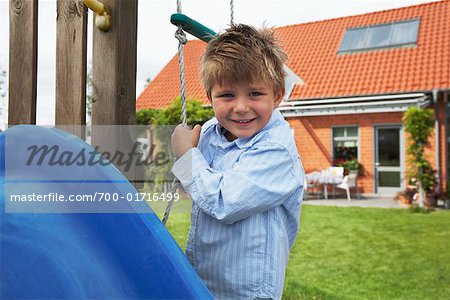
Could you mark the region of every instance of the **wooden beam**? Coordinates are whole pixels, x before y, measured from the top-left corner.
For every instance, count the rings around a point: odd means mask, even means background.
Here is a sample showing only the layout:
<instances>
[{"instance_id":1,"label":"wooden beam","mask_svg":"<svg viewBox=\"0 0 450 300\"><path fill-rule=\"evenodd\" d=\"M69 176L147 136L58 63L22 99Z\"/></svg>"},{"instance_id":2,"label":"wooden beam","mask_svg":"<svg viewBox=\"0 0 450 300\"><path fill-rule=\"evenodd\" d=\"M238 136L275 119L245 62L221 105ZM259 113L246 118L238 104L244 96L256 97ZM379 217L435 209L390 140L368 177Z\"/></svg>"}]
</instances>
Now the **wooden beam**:
<instances>
[{"instance_id":1,"label":"wooden beam","mask_svg":"<svg viewBox=\"0 0 450 300\"><path fill-rule=\"evenodd\" d=\"M134 146L135 138L133 127L135 123L136 79L137 47L137 0L106 0L102 3L107 7L111 16L112 27L106 33L94 27L93 42L93 87L94 91L92 109L92 145L99 147L100 152L121 152L127 155ZM132 182L139 181L138 176L142 171L134 166L126 168L116 165L127 177ZM131 126L101 126L103 125L133 125ZM143 185L135 184L137 188Z\"/></svg>"},{"instance_id":2,"label":"wooden beam","mask_svg":"<svg viewBox=\"0 0 450 300\"><path fill-rule=\"evenodd\" d=\"M57 126L78 136L84 139L84 126L86 123L86 79L87 57L87 10L81 1L69 0L57 0L57 6L56 73L56 118L55 122Z\"/></svg>"},{"instance_id":3,"label":"wooden beam","mask_svg":"<svg viewBox=\"0 0 450 300\"><path fill-rule=\"evenodd\" d=\"M25 124L36 124L36 102L37 80L37 37L38 27L37 16L38 10L38 0L10 0L10 5L9 9L10 17L10 37L9 60L9 86L8 125Z\"/></svg>"},{"instance_id":4,"label":"wooden beam","mask_svg":"<svg viewBox=\"0 0 450 300\"><path fill-rule=\"evenodd\" d=\"M136 77L137 37L137 0L129 0L125 1L117 0L106 0L102 2L109 8L112 19L112 28L107 32L101 31L94 27L93 42L93 82L95 93L93 101L92 122L93 125L130 125L135 124Z\"/></svg>"}]
</instances>

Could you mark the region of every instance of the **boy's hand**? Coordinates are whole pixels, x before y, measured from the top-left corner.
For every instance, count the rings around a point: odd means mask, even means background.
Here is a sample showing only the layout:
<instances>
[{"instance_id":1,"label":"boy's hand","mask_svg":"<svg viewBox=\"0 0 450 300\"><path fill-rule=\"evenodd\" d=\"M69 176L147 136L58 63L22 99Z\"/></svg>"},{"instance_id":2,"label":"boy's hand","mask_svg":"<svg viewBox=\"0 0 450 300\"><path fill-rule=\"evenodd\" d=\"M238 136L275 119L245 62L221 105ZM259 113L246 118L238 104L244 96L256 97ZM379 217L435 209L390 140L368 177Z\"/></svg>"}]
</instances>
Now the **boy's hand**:
<instances>
[{"instance_id":1,"label":"boy's hand","mask_svg":"<svg viewBox=\"0 0 450 300\"><path fill-rule=\"evenodd\" d=\"M192 130L186 127L181 124L179 124L175 129L172 135L171 140L171 146L173 154L177 157L181 157L190 149L197 146L199 141L201 130L201 125L196 125Z\"/></svg>"}]
</instances>

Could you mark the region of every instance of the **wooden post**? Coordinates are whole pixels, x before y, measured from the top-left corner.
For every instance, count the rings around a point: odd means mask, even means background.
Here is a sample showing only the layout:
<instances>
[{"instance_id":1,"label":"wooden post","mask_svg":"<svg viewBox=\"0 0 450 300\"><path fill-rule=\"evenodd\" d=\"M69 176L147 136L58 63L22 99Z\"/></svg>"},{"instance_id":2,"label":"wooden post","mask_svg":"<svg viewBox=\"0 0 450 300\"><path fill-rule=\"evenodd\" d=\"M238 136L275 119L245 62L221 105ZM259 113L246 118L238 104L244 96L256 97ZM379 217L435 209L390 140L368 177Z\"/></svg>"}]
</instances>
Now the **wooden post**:
<instances>
[{"instance_id":1,"label":"wooden post","mask_svg":"<svg viewBox=\"0 0 450 300\"><path fill-rule=\"evenodd\" d=\"M57 0L57 30L56 73L56 126L70 132L84 139L84 126L86 123L86 77L87 55L87 10L81 1L69 0Z\"/></svg>"},{"instance_id":2,"label":"wooden post","mask_svg":"<svg viewBox=\"0 0 450 300\"><path fill-rule=\"evenodd\" d=\"M37 80L37 40L38 24L37 20L38 4L38 0L10 0L10 36L9 69L9 86L8 125L25 124L36 124L36 102Z\"/></svg>"},{"instance_id":3,"label":"wooden post","mask_svg":"<svg viewBox=\"0 0 450 300\"><path fill-rule=\"evenodd\" d=\"M102 2L109 8L112 19L112 27L108 32L104 32L94 27L93 42L93 82L95 93L93 101L92 116L92 125L135 125L136 75L137 35L137 0L106 0Z\"/></svg>"},{"instance_id":4,"label":"wooden post","mask_svg":"<svg viewBox=\"0 0 450 300\"><path fill-rule=\"evenodd\" d=\"M93 42L93 88L95 92L93 97L92 112L92 145L99 147L100 151L120 151L127 154L132 149L135 142L134 130L130 127L116 126L100 126L104 125L135 125L136 78L137 44L137 0L107 0L102 1L110 11L112 26L106 33L94 27ZM127 177L131 181L136 181L136 170L133 165L132 169L124 170L123 166L117 166Z\"/></svg>"}]
</instances>

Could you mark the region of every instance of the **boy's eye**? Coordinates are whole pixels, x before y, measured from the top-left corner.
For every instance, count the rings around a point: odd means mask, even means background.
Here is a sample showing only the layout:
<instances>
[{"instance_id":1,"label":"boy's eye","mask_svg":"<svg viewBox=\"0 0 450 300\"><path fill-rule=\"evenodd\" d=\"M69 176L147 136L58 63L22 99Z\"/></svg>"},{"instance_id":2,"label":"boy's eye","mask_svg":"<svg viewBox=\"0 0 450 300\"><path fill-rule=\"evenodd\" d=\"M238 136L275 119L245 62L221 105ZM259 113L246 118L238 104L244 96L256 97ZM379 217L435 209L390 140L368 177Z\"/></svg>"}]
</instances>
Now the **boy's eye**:
<instances>
[{"instance_id":1,"label":"boy's eye","mask_svg":"<svg viewBox=\"0 0 450 300\"><path fill-rule=\"evenodd\" d=\"M256 92L252 92L249 94L251 97L255 97L260 96L263 94L259 92L254 91Z\"/></svg>"},{"instance_id":2,"label":"boy's eye","mask_svg":"<svg viewBox=\"0 0 450 300\"><path fill-rule=\"evenodd\" d=\"M218 97L221 98L232 98L233 96L233 94L229 93L222 93L224 94L219 94Z\"/></svg>"}]
</instances>

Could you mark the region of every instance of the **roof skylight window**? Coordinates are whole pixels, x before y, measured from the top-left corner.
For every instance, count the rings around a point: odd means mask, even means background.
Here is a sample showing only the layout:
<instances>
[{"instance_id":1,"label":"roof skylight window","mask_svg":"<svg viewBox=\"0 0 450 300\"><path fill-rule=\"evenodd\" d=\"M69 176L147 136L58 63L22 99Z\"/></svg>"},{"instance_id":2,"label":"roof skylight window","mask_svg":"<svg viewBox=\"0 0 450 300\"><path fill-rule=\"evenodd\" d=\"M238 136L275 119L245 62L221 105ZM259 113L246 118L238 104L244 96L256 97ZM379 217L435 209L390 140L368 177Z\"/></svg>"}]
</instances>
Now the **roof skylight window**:
<instances>
[{"instance_id":1,"label":"roof skylight window","mask_svg":"<svg viewBox=\"0 0 450 300\"><path fill-rule=\"evenodd\" d=\"M354 28L350 28L346 31L340 47L339 52L348 52L366 50L396 47L408 45L413 45L417 43L417 39L420 20L418 19L409 20L393 23Z\"/></svg>"}]
</instances>

